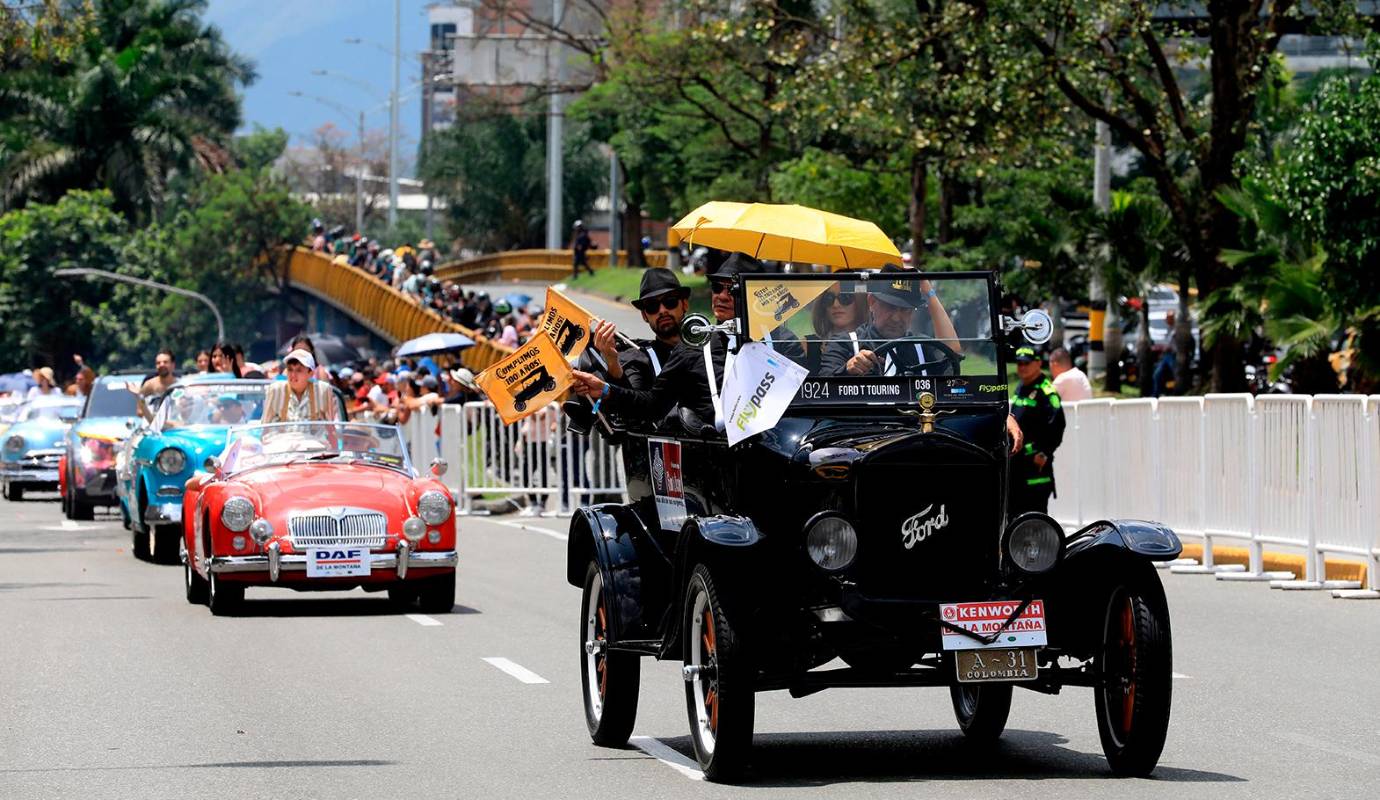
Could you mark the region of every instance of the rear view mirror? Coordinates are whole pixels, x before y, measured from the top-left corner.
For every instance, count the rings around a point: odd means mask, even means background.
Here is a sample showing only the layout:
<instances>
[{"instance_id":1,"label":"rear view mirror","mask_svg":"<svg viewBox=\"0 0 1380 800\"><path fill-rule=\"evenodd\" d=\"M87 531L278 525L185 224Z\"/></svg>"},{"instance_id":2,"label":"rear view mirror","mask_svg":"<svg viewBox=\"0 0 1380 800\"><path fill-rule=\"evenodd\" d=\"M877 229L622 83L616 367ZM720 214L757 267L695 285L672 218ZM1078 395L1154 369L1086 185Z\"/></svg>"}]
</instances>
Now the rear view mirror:
<instances>
[{"instance_id":1,"label":"rear view mirror","mask_svg":"<svg viewBox=\"0 0 1380 800\"><path fill-rule=\"evenodd\" d=\"M1019 321L1008 317L1002 319L1002 326L1005 331L1020 330L1024 338L1030 343L1036 345L1043 345L1051 339L1053 334L1053 323L1049 314L1041 309L1031 309L1024 314Z\"/></svg>"},{"instance_id":2,"label":"rear view mirror","mask_svg":"<svg viewBox=\"0 0 1380 800\"><path fill-rule=\"evenodd\" d=\"M430 470L433 475L438 478L442 477L448 470L448 462L444 459L440 458L436 458L431 461Z\"/></svg>"}]
</instances>

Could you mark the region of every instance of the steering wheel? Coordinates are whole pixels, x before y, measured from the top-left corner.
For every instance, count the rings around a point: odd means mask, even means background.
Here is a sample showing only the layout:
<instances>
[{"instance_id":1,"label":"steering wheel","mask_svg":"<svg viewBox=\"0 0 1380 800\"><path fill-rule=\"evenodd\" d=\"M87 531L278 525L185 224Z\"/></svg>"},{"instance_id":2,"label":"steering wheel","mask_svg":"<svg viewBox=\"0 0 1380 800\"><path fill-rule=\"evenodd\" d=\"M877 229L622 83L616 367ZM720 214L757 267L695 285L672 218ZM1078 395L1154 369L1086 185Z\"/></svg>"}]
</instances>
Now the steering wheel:
<instances>
[{"instance_id":1,"label":"steering wheel","mask_svg":"<svg viewBox=\"0 0 1380 800\"><path fill-rule=\"evenodd\" d=\"M904 346L913 346L917 344L940 349L944 355L936 360L912 364L903 363L897 358L893 358L898 374L915 374L947 364L952 368L947 374L956 376L962 373L960 364L965 356L941 341L928 339L921 341L911 338L899 338L887 341L872 350L878 357L884 359L887 354L897 350Z\"/></svg>"}]
</instances>

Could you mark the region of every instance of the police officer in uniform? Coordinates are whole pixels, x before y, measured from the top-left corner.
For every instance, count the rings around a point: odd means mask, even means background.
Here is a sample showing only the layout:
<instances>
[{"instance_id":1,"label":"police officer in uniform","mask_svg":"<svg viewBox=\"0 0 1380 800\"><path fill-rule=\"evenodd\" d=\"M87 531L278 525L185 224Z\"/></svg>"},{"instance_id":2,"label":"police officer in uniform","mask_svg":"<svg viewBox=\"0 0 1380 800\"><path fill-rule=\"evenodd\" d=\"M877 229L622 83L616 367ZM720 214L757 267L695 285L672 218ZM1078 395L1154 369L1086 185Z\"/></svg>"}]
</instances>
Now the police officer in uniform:
<instances>
[{"instance_id":1,"label":"police officer in uniform","mask_svg":"<svg viewBox=\"0 0 1380 800\"><path fill-rule=\"evenodd\" d=\"M723 429L721 394L723 377L739 345L737 336L716 331L702 347L691 347L683 342L676 347L649 388L639 389L604 380L590 372L574 370L574 392L599 401L609 411L644 420L659 420L678 404L698 418L692 421L707 427L712 424L719 430ZM734 283L743 275L762 271L760 262L742 253L734 253L709 276L711 285L711 305L716 321L724 322L735 317Z\"/></svg>"},{"instance_id":2,"label":"police officer in uniform","mask_svg":"<svg viewBox=\"0 0 1380 800\"><path fill-rule=\"evenodd\" d=\"M1024 436L1024 446L1011 460L1009 513L1012 517L1027 511L1047 512L1049 498L1054 490L1053 464L1054 452L1061 443L1065 427L1065 419L1059 395L1051 382L1042 371L1042 360L1032 347L1024 346L1017 349L1015 357L1020 385L1011 403L1012 412Z\"/></svg>"}]
</instances>

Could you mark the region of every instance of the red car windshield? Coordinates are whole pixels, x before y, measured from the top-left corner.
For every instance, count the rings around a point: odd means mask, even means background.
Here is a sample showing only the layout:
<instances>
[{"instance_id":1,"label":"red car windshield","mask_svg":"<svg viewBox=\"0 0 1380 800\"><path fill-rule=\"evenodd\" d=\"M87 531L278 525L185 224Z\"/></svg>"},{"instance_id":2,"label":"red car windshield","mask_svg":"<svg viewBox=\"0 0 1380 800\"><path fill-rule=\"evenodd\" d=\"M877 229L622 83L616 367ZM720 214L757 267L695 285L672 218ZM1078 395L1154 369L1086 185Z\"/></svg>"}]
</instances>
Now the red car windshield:
<instances>
[{"instance_id":1,"label":"red car windshield","mask_svg":"<svg viewBox=\"0 0 1380 800\"><path fill-rule=\"evenodd\" d=\"M394 426L340 422L313 421L269 424L233 428L221 458L222 468L227 475L264 466L297 462L332 461L357 461L412 472L400 430Z\"/></svg>"}]
</instances>

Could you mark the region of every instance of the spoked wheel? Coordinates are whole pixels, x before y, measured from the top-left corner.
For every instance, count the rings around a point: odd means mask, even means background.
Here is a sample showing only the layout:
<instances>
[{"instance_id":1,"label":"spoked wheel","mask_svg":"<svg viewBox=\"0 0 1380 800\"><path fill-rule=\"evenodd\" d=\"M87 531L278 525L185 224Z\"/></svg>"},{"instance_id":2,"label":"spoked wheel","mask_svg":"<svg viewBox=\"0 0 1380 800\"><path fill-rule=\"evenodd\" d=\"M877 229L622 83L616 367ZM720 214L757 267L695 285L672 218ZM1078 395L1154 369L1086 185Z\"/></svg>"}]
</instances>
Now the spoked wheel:
<instances>
[{"instance_id":1,"label":"spoked wheel","mask_svg":"<svg viewBox=\"0 0 1380 800\"><path fill-rule=\"evenodd\" d=\"M185 552L185 542L183 548L184 580L186 599L190 604L203 604L208 602L209 588L207 580L201 577L192 564L193 559L192 554Z\"/></svg>"},{"instance_id":2,"label":"spoked wheel","mask_svg":"<svg viewBox=\"0 0 1380 800\"><path fill-rule=\"evenodd\" d=\"M245 584L224 582L215 572L210 572L208 582L208 594L207 603L212 613L217 616L228 616L238 611L244 600L245 594Z\"/></svg>"},{"instance_id":3,"label":"spoked wheel","mask_svg":"<svg viewBox=\"0 0 1380 800\"><path fill-rule=\"evenodd\" d=\"M1133 587L1118 587L1110 596L1106 613L1102 651L1099 660L1102 684L1095 692L1098 727L1104 752L1113 771L1118 775L1140 777L1148 775L1156 765L1166 738L1171 706L1172 678L1172 656L1168 613L1160 596L1149 596Z\"/></svg>"},{"instance_id":4,"label":"spoked wheel","mask_svg":"<svg viewBox=\"0 0 1380 800\"><path fill-rule=\"evenodd\" d=\"M956 719L963 734L971 741L983 744L993 744L1003 733L1009 714L1012 698L1012 685L1008 683L988 683L984 684L958 684L950 687L952 701Z\"/></svg>"},{"instance_id":5,"label":"spoked wheel","mask_svg":"<svg viewBox=\"0 0 1380 800\"><path fill-rule=\"evenodd\" d=\"M581 617L581 658L582 690L587 726L594 744L616 748L626 743L635 723L639 695L641 658L634 653L608 651L608 607L598 566L591 562L588 566L583 595Z\"/></svg>"},{"instance_id":6,"label":"spoked wheel","mask_svg":"<svg viewBox=\"0 0 1380 800\"><path fill-rule=\"evenodd\" d=\"M683 624L684 677L686 682L686 700L692 740L697 759L707 778L713 781L729 780L741 773L751 751L755 700L752 667L714 584L709 568L701 563L695 567L687 588Z\"/></svg>"}]
</instances>

